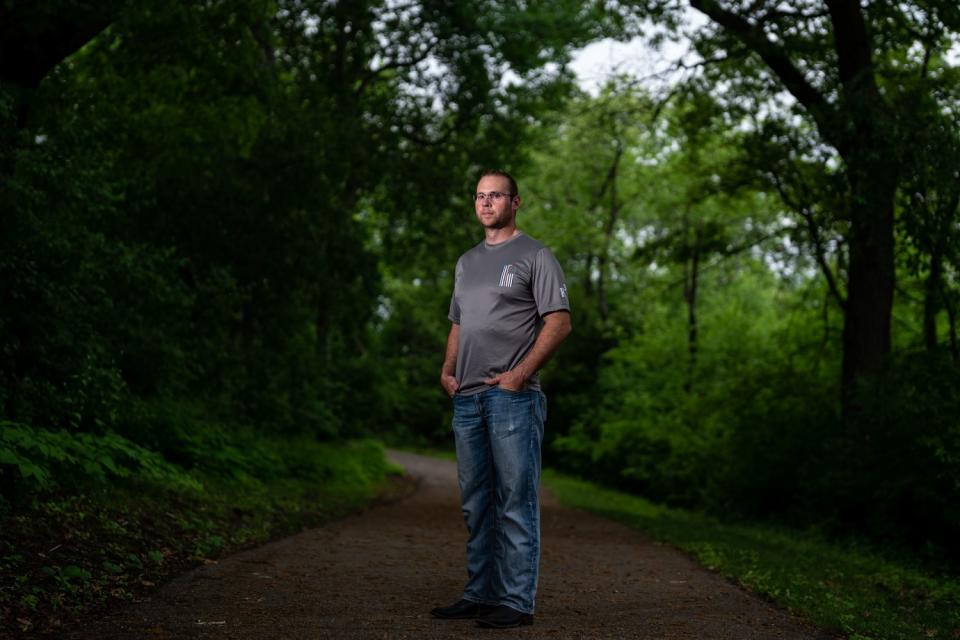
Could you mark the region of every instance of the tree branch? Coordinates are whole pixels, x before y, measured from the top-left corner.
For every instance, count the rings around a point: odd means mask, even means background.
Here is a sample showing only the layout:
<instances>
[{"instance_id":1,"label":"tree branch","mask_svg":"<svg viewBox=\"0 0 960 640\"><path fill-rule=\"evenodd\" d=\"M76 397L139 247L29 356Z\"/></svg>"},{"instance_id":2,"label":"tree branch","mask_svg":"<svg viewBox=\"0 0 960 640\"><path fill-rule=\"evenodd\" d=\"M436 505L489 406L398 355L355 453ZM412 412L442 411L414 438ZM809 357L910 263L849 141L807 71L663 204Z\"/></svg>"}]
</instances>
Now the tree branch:
<instances>
[{"instance_id":1,"label":"tree branch","mask_svg":"<svg viewBox=\"0 0 960 640\"><path fill-rule=\"evenodd\" d=\"M617 168L623 149L618 139L617 141L615 154L613 160L605 176L604 180L593 195L591 202L587 207L587 211L593 210L598 207L607 189L614 181L616 177Z\"/></svg>"},{"instance_id":2,"label":"tree branch","mask_svg":"<svg viewBox=\"0 0 960 640\"><path fill-rule=\"evenodd\" d=\"M840 291L835 275L826 260L824 244L817 224L809 207L804 206L794 200L787 192L779 176L773 171L769 171L782 202L801 215L805 222L813 245L815 258L820 269L827 281L829 290L841 309L846 309L847 301Z\"/></svg>"},{"instance_id":3,"label":"tree branch","mask_svg":"<svg viewBox=\"0 0 960 640\"><path fill-rule=\"evenodd\" d=\"M413 67L427 59L440 41L434 39L418 56L405 60L396 59L384 64L377 68L369 71L361 81L356 90L357 95L362 94L370 84L383 74L387 70Z\"/></svg>"},{"instance_id":4,"label":"tree branch","mask_svg":"<svg viewBox=\"0 0 960 640\"><path fill-rule=\"evenodd\" d=\"M873 73L867 73L872 70L871 45L862 13L859 0L826 0L830 12L834 30L834 48L838 58L839 77L845 88L854 82L863 82L876 89ZM842 37L837 36L842 33Z\"/></svg>"},{"instance_id":5,"label":"tree branch","mask_svg":"<svg viewBox=\"0 0 960 640\"><path fill-rule=\"evenodd\" d=\"M717 258L699 269L700 274L713 269L721 264L727 259L749 250L777 236L792 227L785 227L776 229L770 232L746 240L739 245L735 245L718 254ZM685 285L686 281L686 275L684 278L665 283L661 290L665 291L681 285ZM638 247L634 254L635 257L643 254L648 247ZM666 240L658 240L651 244L661 244Z\"/></svg>"},{"instance_id":6,"label":"tree branch","mask_svg":"<svg viewBox=\"0 0 960 640\"><path fill-rule=\"evenodd\" d=\"M844 155L849 148L838 126L836 110L819 90L811 84L789 57L783 48L770 40L762 29L751 24L740 15L724 8L715 0L690 0L691 6L704 14L733 35L748 48L759 56L782 82L785 87L805 108L813 118L824 138Z\"/></svg>"},{"instance_id":7,"label":"tree branch","mask_svg":"<svg viewBox=\"0 0 960 640\"><path fill-rule=\"evenodd\" d=\"M785 18L807 20L822 18L829 16L829 10L825 10L809 13L805 13L801 11L790 11L779 8L772 8L756 19L756 23L758 27L776 18Z\"/></svg>"},{"instance_id":8,"label":"tree branch","mask_svg":"<svg viewBox=\"0 0 960 640\"><path fill-rule=\"evenodd\" d=\"M53 7L59 3L37 3L29 1L7 2L0 9L0 79L26 89L35 89L46 76L62 61L100 33L112 23L127 4L126 0L105 1L92 3L60 3L65 6Z\"/></svg>"}]
</instances>

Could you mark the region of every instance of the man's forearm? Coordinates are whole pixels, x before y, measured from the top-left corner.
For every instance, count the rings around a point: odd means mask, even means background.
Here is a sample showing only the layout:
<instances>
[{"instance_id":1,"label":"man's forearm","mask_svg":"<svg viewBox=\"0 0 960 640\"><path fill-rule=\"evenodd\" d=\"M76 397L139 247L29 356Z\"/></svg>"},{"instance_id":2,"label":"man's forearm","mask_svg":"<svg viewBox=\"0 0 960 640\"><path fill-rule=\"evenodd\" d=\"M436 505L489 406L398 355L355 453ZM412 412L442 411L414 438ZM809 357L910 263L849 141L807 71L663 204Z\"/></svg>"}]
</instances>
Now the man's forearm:
<instances>
[{"instance_id":1,"label":"man's forearm","mask_svg":"<svg viewBox=\"0 0 960 640\"><path fill-rule=\"evenodd\" d=\"M451 324L451 328L448 335L444 360L442 368L441 374L451 376L455 375L459 340L459 334L460 326L457 324Z\"/></svg>"},{"instance_id":2,"label":"man's forearm","mask_svg":"<svg viewBox=\"0 0 960 640\"><path fill-rule=\"evenodd\" d=\"M526 356L514 369L525 381L542 368L563 341L572 331L571 321L569 312L559 311L550 314L544 318L544 324L534 344Z\"/></svg>"},{"instance_id":3,"label":"man's forearm","mask_svg":"<svg viewBox=\"0 0 960 640\"><path fill-rule=\"evenodd\" d=\"M455 377L459 338L459 325L453 322L448 336L445 355L440 377L440 384L451 398L459 388L459 384Z\"/></svg>"}]
</instances>

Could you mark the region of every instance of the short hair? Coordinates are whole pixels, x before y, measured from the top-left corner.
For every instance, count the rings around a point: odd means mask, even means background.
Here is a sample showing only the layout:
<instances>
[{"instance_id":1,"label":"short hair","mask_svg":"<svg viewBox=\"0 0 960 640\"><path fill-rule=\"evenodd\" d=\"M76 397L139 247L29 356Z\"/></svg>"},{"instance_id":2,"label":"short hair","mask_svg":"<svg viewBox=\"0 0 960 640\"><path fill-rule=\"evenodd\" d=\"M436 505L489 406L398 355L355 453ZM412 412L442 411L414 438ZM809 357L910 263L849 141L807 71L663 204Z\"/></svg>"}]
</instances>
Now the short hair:
<instances>
[{"instance_id":1,"label":"short hair","mask_svg":"<svg viewBox=\"0 0 960 640\"><path fill-rule=\"evenodd\" d=\"M482 171L478 179L478 181L484 177L489 176L497 176L505 178L508 180L510 187L512 196L520 195L516 180L507 171L496 169L487 169Z\"/></svg>"}]
</instances>

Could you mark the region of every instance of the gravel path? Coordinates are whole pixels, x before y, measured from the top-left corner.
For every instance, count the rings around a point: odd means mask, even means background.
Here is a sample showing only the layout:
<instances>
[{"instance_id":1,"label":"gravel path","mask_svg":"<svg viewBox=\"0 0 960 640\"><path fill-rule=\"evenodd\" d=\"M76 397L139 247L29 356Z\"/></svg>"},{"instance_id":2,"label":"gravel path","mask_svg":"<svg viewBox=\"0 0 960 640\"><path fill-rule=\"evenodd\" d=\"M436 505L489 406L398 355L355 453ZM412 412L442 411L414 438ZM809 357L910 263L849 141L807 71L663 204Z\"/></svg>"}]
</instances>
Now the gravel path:
<instances>
[{"instance_id":1,"label":"gravel path","mask_svg":"<svg viewBox=\"0 0 960 640\"><path fill-rule=\"evenodd\" d=\"M458 506L455 463L393 451L390 455L420 481L416 492L401 501L229 557L177 577L158 590L153 597L108 618L79 636L93 638L210 638L263 640L275 638L382 638L386 639L483 638L512 634L526 638L636 638L674 640L820 639L833 638L700 567L685 554L656 542L620 524L562 506L545 494L543 501L541 578L534 626L511 630L481 630L471 620L443 621L430 618L429 608L457 600L463 586L465 530Z\"/></svg>"}]
</instances>

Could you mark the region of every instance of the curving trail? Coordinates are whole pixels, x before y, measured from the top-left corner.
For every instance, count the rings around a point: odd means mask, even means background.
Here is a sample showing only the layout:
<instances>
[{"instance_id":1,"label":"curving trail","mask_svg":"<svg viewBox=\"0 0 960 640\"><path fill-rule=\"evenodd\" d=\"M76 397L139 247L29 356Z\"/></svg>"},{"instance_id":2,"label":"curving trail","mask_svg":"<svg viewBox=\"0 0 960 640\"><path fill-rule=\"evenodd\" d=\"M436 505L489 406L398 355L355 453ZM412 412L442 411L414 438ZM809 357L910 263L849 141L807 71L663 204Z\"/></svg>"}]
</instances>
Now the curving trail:
<instances>
[{"instance_id":1,"label":"curving trail","mask_svg":"<svg viewBox=\"0 0 960 640\"><path fill-rule=\"evenodd\" d=\"M620 524L562 506L545 494L542 513L543 551L535 625L506 631L479 629L472 620L443 621L430 618L429 608L458 599L463 582L465 530L458 507L455 464L451 462L394 451L390 456L420 481L416 492L399 502L377 507L319 529L312 530L225 558L177 577L158 590L150 600L136 604L76 636L83 638L210 638L264 640L274 638L371 638L396 639L521 637L526 638L634 638L676 640L821 639L832 638L697 565L691 558Z\"/></svg>"}]
</instances>

